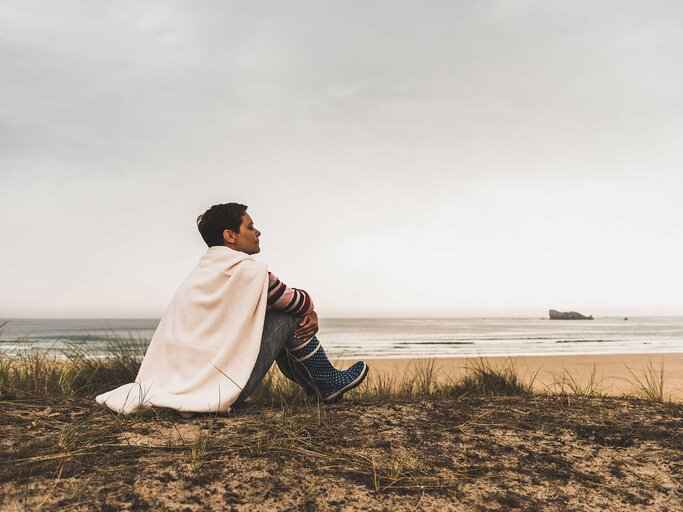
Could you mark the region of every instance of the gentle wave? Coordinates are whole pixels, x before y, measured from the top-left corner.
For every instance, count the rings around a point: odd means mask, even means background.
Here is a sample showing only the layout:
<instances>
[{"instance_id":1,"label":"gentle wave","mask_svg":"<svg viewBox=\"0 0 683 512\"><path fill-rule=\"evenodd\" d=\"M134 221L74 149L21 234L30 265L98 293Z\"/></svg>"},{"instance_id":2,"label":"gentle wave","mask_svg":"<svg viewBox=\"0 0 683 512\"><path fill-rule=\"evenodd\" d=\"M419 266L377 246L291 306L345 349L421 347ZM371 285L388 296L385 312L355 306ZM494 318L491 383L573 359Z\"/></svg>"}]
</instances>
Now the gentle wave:
<instances>
[{"instance_id":1,"label":"gentle wave","mask_svg":"<svg viewBox=\"0 0 683 512\"><path fill-rule=\"evenodd\" d=\"M584 339L577 339L573 340L558 340L554 342L557 343L602 343L617 342L624 341L622 340L612 339L614 340L607 339L599 340L601 339L596 340Z\"/></svg>"},{"instance_id":2,"label":"gentle wave","mask_svg":"<svg viewBox=\"0 0 683 512\"><path fill-rule=\"evenodd\" d=\"M498 355L579 354L666 352L683 352L683 317L639 317L626 321L620 318L597 318L591 322L571 321L551 321L535 318L357 319L322 319L318 335L331 357L380 357L384 358L469 356L474 355L493 356ZM0 330L0 354L11 355L30 351L66 357L75 351L97 357L103 357L122 349L143 355L158 323L158 319L75 320L65 319L52 320L29 319L11 321ZM124 349L127 344L133 348Z\"/></svg>"}]
</instances>

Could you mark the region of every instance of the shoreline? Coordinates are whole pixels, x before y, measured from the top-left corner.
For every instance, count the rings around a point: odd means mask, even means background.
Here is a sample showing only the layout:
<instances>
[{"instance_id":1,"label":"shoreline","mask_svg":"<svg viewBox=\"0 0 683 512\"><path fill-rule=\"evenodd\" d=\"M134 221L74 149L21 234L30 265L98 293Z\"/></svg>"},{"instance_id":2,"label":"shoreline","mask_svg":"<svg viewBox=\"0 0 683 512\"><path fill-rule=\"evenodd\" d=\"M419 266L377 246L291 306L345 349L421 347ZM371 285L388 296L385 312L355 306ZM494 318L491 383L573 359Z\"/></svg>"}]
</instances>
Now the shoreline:
<instances>
[{"instance_id":1,"label":"shoreline","mask_svg":"<svg viewBox=\"0 0 683 512\"><path fill-rule=\"evenodd\" d=\"M375 355L351 354L336 355L331 349L327 350L333 360L340 361L362 360L371 361L405 361L434 359L435 360L448 360L475 359L484 358L488 360L502 360L512 358L522 358L526 357L535 358L540 357L553 358L584 357L595 358L625 356L632 357L663 356L678 356L683 357L683 348L679 351L653 352L642 352L638 351L628 352L567 352L559 353L551 352L515 353L503 355L499 354L480 353L474 354L437 354L420 356L415 354L401 355L389 355L385 357L380 357ZM15 346L8 348L0 346L0 356L9 359L19 358L26 354L40 354L59 361L69 361L69 356L63 354L61 348L47 350L40 348L34 349L30 348L17 351ZM92 359L105 359L116 356L115 353L86 353L82 356ZM144 351L137 353L131 354L141 358L144 356Z\"/></svg>"},{"instance_id":2,"label":"shoreline","mask_svg":"<svg viewBox=\"0 0 683 512\"><path fill-rule=\"evenodd\" d=\"M566 382L570 375L579 386L589 386L592 372L599 389L608 395L637 395L636 377L644 383L649 363L654 371L654 377L659 381L660 368L663 363L664 391L665 398L683 402L683 352L664 352L660 353L574 355L528 355L482 357L495 367L512 364L522 378L529 381L535 373L534 388L537 392L559 387L563 374ZM469 368L482 358L478 356L450 356L446 357L416 358L368 358L364 359L369 366L371 375L375 378L398 378L429 361L433 361L437 380L446 381L464 376ZM345 358L336 359L342 366L351 360Z\"/></svg>"}]
</instances>

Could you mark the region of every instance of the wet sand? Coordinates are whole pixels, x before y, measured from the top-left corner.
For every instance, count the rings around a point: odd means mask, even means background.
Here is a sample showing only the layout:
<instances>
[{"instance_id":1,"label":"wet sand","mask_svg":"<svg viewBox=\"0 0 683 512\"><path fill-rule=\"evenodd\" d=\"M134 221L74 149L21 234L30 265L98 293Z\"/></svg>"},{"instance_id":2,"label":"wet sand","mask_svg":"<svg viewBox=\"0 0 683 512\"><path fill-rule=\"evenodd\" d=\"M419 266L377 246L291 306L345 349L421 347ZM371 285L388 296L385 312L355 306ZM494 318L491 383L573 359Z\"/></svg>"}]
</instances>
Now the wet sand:
<instances>
[{"instance_id":1,"label":"wet sand","mask_svg":"<svg viewBox=\"0 0 683 512\"><path fill-rule=\"evenodd\" d=\"M636 380L628 368L644 383L644 371L650 361L658 375L663 362L664 384L665 396L677 401L683 401L683 353L652 353L648 354L571 355L491 357L486 359L494 365L502 365L511 361L522 377L529 378L536 374L534 386L537 391L554 389L564 370L580 384L586 385L595 365L595 376L606 394L613 395L634 394ZM417 365L426 363L425 359L365 359L371 369L371 375L394 376L401 378L406 372L412 372ZM437 378L443 381L451 378L456 379L464 375L468 366L472 366L478 361L478 357L433 358L437 372Z\"/></svg>"}]
</instances>

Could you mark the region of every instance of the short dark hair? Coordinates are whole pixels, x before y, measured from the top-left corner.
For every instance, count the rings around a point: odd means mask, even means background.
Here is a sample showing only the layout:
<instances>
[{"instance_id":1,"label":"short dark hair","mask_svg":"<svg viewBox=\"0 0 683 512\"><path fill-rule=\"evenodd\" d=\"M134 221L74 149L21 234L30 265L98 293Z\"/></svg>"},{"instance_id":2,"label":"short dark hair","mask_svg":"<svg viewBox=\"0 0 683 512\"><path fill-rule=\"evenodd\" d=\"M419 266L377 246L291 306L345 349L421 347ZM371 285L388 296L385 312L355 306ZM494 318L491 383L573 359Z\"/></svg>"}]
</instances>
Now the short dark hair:
<instances>
[{"instance_id":1,"label":"short dark hair","mask_svg":"<svg viewBox=\"0 0 683 512\"><path fill-rule=\"evenodd\" d=\"M203 239L209 247L216 246L225 245L223 233L226 229L239 233L243 217L247 209L247 206L239 203L228 203L214 205L197 218L197 225Z\"/></svg>"}]
</instances>

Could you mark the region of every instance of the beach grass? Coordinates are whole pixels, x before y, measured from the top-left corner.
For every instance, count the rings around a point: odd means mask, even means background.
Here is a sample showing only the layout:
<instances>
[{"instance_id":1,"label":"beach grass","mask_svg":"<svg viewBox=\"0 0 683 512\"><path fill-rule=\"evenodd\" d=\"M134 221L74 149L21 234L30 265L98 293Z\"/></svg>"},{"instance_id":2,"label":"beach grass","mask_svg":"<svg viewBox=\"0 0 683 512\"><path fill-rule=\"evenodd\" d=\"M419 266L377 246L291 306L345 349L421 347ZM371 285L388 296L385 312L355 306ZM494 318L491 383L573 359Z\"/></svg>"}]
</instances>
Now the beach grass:
<instances>
[{"instance_id":1,"label":"beach grass","mask_svg":"<svg viewBox=\"0 0 683 512\"><path fill-rule=\"evenodd\" d=\"M610 391L603 386L604 376L598 376L595 363L587 375L575 375L563 368L561 372L553 372L553 382L549 385L535 386L538 371L531 375L521 375L511 358L494 363L485 357L466 359L465 373L457 378L445 373L435 358L415 359L404 369L390 373L370 374L365 384L346 394L356 400L372 402L411 400L430 397L494 396L530 396L542 393L580 397L604 397ZM92 397L120 385L134 381L139 369L145 344L144 340L111 336L107 341L107 352L105 356L90 355L82 344L74 344L56 354L31 349L31 340L25 340L23 349L10 353L0 353L0 398L15 397L48 399ZM274 366L250 397L250 402L284 408L303 404L308 401L305 394L297 384L285 378ZM665 391L665 376L663 360L658 369L650 358L642 369L626 367L632 378L627 379L632 389L627 395L661 403L672 399Z\"/></svg>"},{"instance_id":2,"label":"beach grass","mask_svg":"<svg viewBox=\"0 0 683 512\"><path fill-rule=\"evenodd\" d=\"M4 444L6 464L0 470L0 509L35 510L111 510L288 509L304 510L357 508L409 510L424 509L441 510L459 502L463 509L543 508L550 496L559 510L584 506L571 496L591 496L593 507L609 501L617 511L666 500L673 506L679 501L676 489L681 482L671 470L680 462L681 405L666 401L663 392L663 368L634 369L634 398L607 397L594 368L586 375L557 374L556 385L541 390L535 385L536 374L522 376L511 359L495 364L483 357L469 362L462 377L446 376L437 359L417 360L393 374L370 374L366 383L346 394L343 403L329 406L309 401L299 387L273 368L243 407L226 413L201 414L186 421L169 409L142 410L124 417L94 403L94 395L134 380L140 365L139 351L118 339L107 358L94 358L77 349L61 360L31 351L0 357L0 422L10 444ZM656 483L634 486L642 472L661 471ZM580 455L586 450L594 454L586 465Z\"/></svg>"},{"instance_id":3,"label":"beach grass","mask_svg":"<svg viewBox=\"0 0 683 512\"><path fill-rule=\"evenodd\" d=\"M552 394L571 395L581 397L597 397L604 396L608 393L603 384L604 379L603 375L598 376L597 371L597 366L594 362L587 376L582 375L578 376L569 372L564 366L560 372L551 372L553 377L553 381L551 385L547 387Z\"/></svg>"},{"instance_id":4,"label":"beach grass","mask_svg":"<svg viewBox=\"0 0 683 512\"><path fill-rule=\"evenodd\" d=\"M47 353L35 351L24 351L18 356L0 355L0 396L17 394L24 397L53 398L73 397L95 395L111 388L112 384L116 385L134 381L140 366L140 359L124 341L114 346L111 356L104 358L92 357L78 349L64 352L65 359L60 359Z\"/></svg>"},{"instance_id":5,"label":"beach grass","mask_svg":"<svg viewBox=\"0 0 683 512\"><path fill-rule=\"evenodd\" d=\"M664 388L665 377L663 359L660 363L659 368L656 368L652 358L648 358L644 368L640 372L632 369L627 365L624 365L632 377L632 379L627 379L636 391L636 394L647 400L663 403L666 399Z\"/></svg>"},{"instance_id":6,"label":"beach grass","mask_svg":"<svg viewBox=\"0 0 683 512\"><path fill-rule=\"evenodd\" d=\"M119 339L111 344L110 353L107 357L91 357L81 349L64 352L65 357L59 359L44 353L27 350L16 356L0 355L0 397L43 398L71 398L94 396L119 385L134 381L140 366L141 361L137 352ZM485 358L479 358L468 366L466 374L463 379L441 378L437 359L415 360L405 372L388 375L370 375L366 383L348 393L352 399L372 402L410 400L429 397L464 396L520 396L533 394L533 378L527 381L517 373L512 360L501 365L494 365ZM250 397L251 402L284 408L307 402L306 395L298 385L282 376L274 367L266 376Z\"/></svg>"}]
</instances>

